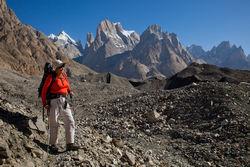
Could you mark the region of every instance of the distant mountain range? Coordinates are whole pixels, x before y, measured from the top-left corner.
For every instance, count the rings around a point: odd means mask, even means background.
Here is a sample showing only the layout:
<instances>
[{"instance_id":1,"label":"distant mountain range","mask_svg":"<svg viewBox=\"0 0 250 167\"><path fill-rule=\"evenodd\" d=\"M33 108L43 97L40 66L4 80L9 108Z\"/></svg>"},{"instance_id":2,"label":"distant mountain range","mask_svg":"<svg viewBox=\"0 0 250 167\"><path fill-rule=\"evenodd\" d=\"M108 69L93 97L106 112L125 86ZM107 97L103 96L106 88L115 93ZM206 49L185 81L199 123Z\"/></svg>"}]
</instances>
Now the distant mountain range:
<instances>
[{"instance_id":1,"label":"distant mountain range","mask_svg":"<svg viewBox=\"0 0 250 167\"><path fill-rule=\"evenodd\" d=\"M49 36L52 41L66 54L78 62L83 64L98 72L110 72L128 78L142 79L143 80L150 77L168 77L184 69L190 64L194 62L201 63L207 63L223 67L228 67L238 69L249 70L250 68L249 62L250 56L246 56L242 48L231 45L228 41L224 41L219 45L206 52L201 46L194 45L184 48L179 41L177 35L173 33L163 32L160 26L154 25L149 26L140 36L134 31L123 30L121 23L113 23L108 20L104 20L98 25L97 30L96 37L94 38L92 33L88 33L84 50L81 43L77 43L63 31L58 36L52 35Z\"/></svg>"},{"instance_id":2,"label":"distant mountain range","mask_svg":"<svg viewBox=\"0 0 250 167\"><path fill-rule=\"evenodd\" d=\"M100 23L97 29L97 33L94 40L92 33L88 33L87 37L87 41L85 46L84 55L79 59L76 60L98 72L110 72L127 78L144 79L154 76L161 77L168 77L184 69L192 62L205 63L203 60L197 59L191 56L187 50L183 47L174 33L170 34L167 32L162 32L162 28L157 25L149 26L140 37L135 31L128 31L123 29L121 23L111 23L108 19Z\"/></svg>"},{"instance_id":3,"label":"distant mountain range","mask_svg":"<svg viewBox=\"0 0 250 167\"><path fill-rule=\"evenodd\" d=\"M223 67L227 67L237 69L246 70L250 70L250 59L249 55L248 58L241 47L236 47L235 45L231 45L229 41L222 41L217 47L213 47L210 51L205 52L201 46L193 45L187 47L187 49L194 57L203 59L204 60L209 64L217 65L218 66Z\"/></svg>"}]
</instances>

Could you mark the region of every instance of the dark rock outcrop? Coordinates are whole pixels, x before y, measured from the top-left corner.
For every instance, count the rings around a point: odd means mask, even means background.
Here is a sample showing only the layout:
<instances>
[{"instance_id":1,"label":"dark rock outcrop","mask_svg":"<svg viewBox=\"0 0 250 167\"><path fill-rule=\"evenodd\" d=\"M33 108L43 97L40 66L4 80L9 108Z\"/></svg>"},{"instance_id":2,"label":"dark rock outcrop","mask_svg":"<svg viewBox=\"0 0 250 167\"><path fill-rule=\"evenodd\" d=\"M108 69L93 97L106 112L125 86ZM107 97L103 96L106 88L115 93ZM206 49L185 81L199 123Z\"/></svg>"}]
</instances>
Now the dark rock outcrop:
<instances>
[{"instance_id":1,"label":"dark rock outcrop","mask_svg":"<svg viewBox=\"0 0 250 167\"><path fill-rule=\"evenodd\" d=\"M238 70L227 68L222 68L214 65L204 64L192 63L192 64L188 66L188 67L172 76L166 79L162 78L158 78L154 77L147 79L143 81L134 80L130 80L130 83L137 89L147 91L156 90L173 89L183 87L192 84L196 84L200 82L224 82L236 84L244 83L250 83L250 71L244 70Z\"/></svg>"},{"instance_id":2,"label":"dark rock outcrop","mask_svg":"<svg viewBox=\"0 0 250 167\"><path fill-rule=\"evenodd\" d=\"M242 70L236 70L228 68L221 68L217 66L213 65L205 64L200 64L194 63L189 66L189 67L178 73L168 79L168 82L165 88L167 89L171 89L178 88L183 86L188 85L194 82L196 83L199 82L215 82L213 81L220 82L226 82L238 84L242 82L246 82L250 83L250 71Z\"/></svg>"}]
</instances>

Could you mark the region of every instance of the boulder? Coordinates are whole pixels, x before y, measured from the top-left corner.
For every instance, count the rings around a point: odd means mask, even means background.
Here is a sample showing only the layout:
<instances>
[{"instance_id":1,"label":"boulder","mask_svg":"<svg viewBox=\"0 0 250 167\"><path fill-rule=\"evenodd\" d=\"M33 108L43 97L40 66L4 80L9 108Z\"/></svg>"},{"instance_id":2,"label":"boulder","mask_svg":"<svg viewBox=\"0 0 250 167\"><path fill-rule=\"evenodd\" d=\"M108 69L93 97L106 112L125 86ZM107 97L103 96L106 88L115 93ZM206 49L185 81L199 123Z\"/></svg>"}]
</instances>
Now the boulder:
<instances>
[{"instance_id":1,"label":"boulder","mask_svg":"<svg viewBox=\"0 0 250 167\"><path fill-rule=\"evenodd\" d=\"M147 113L147 117L148 121L152 123L159 122L160 120L160 114L154 110L155 111L149 112Z\"/></svg>"},{"instance_id":2,"label":"boulder","mask_svg":"<svg viewBox=\"0 0 250 167\"><path fill-rule=\"evenodd\" d=\"M11 153L9 149L8 145L5 140L4 141L1 137L0 139L0 156L1 160L3 158L9 158L11 155Z\"/></svg>"},{"instance_id":3,"label":"boulder","mask_svg":"<svg viewBox=\"0 0 250 167\"><path fill-rule=\"evenodd\" d=\"M45 125L45 123L41 120L43 119L37 119L37 121L35 123L36 126L38 131L44 133L47 131Z\"/></svg>"},{"instance_id":4,"label":"boulder","mask_svg":"<svg viewBox=\"0 0 250 167\"><path fill-rule=\"evenodd\" d=\"M124 155L128 160L128 161L131 166L135 165L135 156L131 153L127 151L124 153Z\"/></svg>"},{"instance_id":5,"label":"boulder","mask_svg":"<svg viewBox=\"0 0 250 167\"><path fill-rule=\"evenodd\" d=\"M123 142L121 138L113 138L113 140L112 140L115 146L118 147L123 147Z\"/></svg>"}]
</instances>

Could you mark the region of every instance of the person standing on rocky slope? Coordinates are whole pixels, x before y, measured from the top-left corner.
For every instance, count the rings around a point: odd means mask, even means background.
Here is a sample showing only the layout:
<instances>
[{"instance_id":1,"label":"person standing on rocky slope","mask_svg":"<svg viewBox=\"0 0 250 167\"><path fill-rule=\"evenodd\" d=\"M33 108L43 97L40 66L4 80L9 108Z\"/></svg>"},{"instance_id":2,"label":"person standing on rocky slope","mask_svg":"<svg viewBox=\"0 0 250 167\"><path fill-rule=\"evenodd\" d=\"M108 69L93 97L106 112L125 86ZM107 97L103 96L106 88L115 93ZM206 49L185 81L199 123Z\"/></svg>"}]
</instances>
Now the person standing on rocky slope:
<instances>
[{"instance_id":1,"label":"person standing on rocky slope","mask_svg":"<svg viewBox=\"0 0 250 167\"><path fill-rule=\"evenodd\" d=\"M58 130L59 123L58 122L58 116L61 115L63 116L64 125L65 129L66 137L66 147L67 151L80 149L79 148L79 146L75 145L74 142L75 128L75 124L69 104L67 102L66 98L67 94L70 94L70 97L74 95L70 88L69 83L67 79L67 75L64 71L65 63L59 60L55 63L55 71L52 72L52 74L49 74L45 81L42 91L42 103L44 107L48 110L49 110L49 131L50 135L49 142L49 147L50 151L54 153L58 152L58 148L56 147ZM56 76L55 77L53 84L52 82L52 75Z\"/></svg>"}]
</instances>

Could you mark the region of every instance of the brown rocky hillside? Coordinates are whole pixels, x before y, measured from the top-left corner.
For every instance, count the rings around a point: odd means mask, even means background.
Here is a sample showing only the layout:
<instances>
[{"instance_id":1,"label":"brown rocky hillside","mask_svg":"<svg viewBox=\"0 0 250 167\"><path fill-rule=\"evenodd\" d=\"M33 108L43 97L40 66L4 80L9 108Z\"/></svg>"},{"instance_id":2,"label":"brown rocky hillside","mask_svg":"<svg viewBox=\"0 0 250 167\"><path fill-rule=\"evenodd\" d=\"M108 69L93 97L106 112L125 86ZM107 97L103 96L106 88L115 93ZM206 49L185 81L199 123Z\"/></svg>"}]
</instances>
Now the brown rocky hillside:
<instances>
[{"instance_id":1,"label":"brown rocky hillside","mask_svg":"<svg viewBox=\"0 0 250 167\"><path fill-rule=\"evenodd\" d=\"M68 62L71 67L79 70L73 70L80 73L91 72L91 70L74 62L69 58L59 51L57 47L52 43L48 37L41 32L36 30L30 26L20 22L15 14L11 9L7 8L6 1L2 0L0 2L0 67L3 68L19 71L23 73L31 75L38 74L42 73L45 62L48 61L52 62L58 59Z\"/></svg>"}]
</instances>

